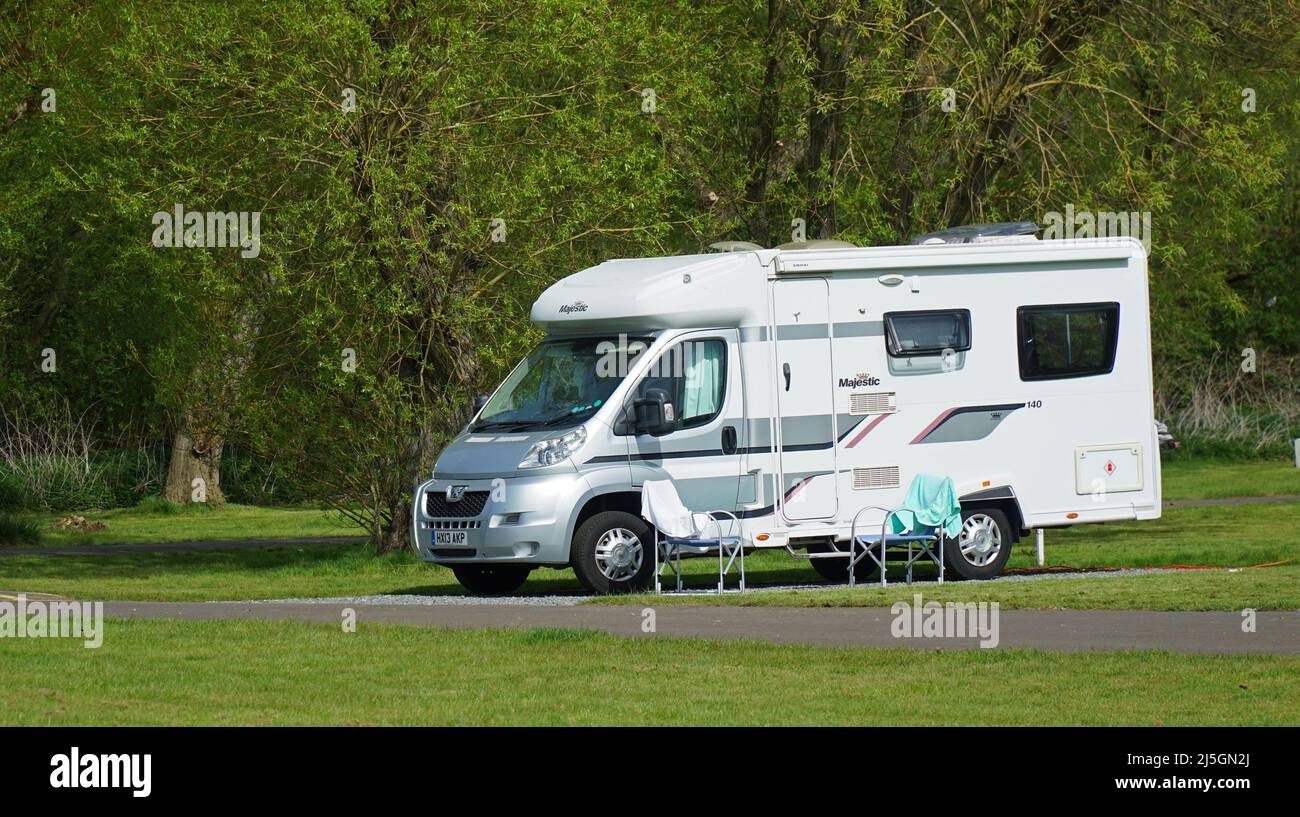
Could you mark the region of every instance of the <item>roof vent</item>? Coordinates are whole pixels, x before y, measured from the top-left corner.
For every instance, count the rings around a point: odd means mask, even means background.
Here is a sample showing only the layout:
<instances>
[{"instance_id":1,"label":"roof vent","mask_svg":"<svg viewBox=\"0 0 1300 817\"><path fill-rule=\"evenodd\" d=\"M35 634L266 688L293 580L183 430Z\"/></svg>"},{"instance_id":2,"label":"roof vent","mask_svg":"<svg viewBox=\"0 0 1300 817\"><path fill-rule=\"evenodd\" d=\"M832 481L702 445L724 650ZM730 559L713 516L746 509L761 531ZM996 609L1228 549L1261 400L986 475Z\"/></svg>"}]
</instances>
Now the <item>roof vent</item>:
<instances>
[{"instance_id":1,"label":"roof vent","mask_svg":"<svg viewBox=\"0 0 1300 817\"><path fill-rule=\"evenodd\" d=\"M1041 229L1036 223L1027 221L966 225L924 234L913 238L910 243L916 245L958 244L973 243L1036 241L1034 234Z\"/></svg>"},{"instance_id":2,"label":"roof vent","mask_svg":"<svg viewBox=\"0 0 1300 817\"><path fill-rule=\"evenodd\" d=\"M831 239L815 239L803 241L795 242L790 242L779 245L776 249L783 250L839 249L854 248L858 246L850 242Z\"/></svg>"},{"instance_id":3,"label":"roof vent","mask_svg":"<svg viewBox=\"0 0 1300 817\"><path fill-rule=\"evenodd\" d=\"M710 249L722 252L745 252L761 250L764 248L754 242L726 240L713 243L709 245Z\"/></svg>"}]
</instances>

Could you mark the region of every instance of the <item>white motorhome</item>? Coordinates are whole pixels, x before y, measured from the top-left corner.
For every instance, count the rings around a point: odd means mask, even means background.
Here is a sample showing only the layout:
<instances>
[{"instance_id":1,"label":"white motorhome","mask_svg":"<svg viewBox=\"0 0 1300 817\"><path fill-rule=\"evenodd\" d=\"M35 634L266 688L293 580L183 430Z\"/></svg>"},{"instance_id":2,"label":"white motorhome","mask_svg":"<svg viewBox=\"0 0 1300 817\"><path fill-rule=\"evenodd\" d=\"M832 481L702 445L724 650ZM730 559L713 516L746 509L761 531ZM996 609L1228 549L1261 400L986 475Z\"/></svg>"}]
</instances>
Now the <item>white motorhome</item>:
<instances>
[{"instance_id":1,"label":"white motorhome","mask_svg":"<svg viewBox=\"0 0 1300 817\"><path fill-rule=\"evenodd\" d=\"M1159 518L1161 509L1160 461L1153 406L1146 254L1133 239L1039 240L1025 235L994 239L970 229L909 246L756 249L677 257L612 260L561 279L538 298L530 315L546 337L511 373L437 460L432 477L415 490L412 534L421 559L449 566L471 592L512 592L539 566L570 567L589 590L605 593L644 587L653 570L653 531L640 514L643 482L671 478L689 509L735 513L746 548L785 548L798 556L846 549L852 519L863 506L895 506L916 473L952 477L964 509L961 539L946 548L947 569L963 578L990 578L1003 570L1013 543L1030 530L1094 522ZM817 558L811 564L826 578L847 578L847 559Z\"/></svg>"}]
</instances>

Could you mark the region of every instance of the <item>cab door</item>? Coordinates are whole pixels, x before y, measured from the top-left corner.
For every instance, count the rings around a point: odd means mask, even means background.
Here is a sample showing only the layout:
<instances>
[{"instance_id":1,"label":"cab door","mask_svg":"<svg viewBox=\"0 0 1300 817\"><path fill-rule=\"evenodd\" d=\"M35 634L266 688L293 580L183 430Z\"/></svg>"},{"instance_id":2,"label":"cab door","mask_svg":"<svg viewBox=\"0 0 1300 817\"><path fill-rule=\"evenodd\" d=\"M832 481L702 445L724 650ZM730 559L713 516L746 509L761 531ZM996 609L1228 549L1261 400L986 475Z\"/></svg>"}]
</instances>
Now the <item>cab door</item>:
<instances>
[{"instance_id":1,"label":"cab door","mask_svg":"<svg viewBox=\"0 0 1300 817\"><path fill-rule=\"evenodd\" d=\"M684 504L693 511L726 510L736 512L743 453L744 405L737 329L696 331L679 337L659 354L631 393L631 400L646 396L647 390L660 389L667 395L672 429L656 435L637 434L629 427L632 482L638 488L649 479L671 479Z\"/></svg>"}]
</instances>

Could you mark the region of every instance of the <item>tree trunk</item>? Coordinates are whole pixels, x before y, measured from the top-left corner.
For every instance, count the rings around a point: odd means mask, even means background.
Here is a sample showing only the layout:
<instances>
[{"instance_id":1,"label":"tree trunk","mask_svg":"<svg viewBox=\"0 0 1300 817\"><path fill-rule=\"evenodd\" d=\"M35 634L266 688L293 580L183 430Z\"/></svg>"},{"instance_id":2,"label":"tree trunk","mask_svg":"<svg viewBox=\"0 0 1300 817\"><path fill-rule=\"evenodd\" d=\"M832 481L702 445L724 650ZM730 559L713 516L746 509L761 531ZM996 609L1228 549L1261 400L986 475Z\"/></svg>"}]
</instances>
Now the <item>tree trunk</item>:
<instances>
[{"instance_id":1,"label":"tree trunk","mask_svg":"<svg viewBox=\"0 0 1300 817\"><path fill-rule=\"evenodd\" d=\"M376 553L380 555L404 549L411 546L409 534L411 526L412 509L409 497L403 495L392 501L389 511L387 524L383 526L378 542Z\"/></svg>"},{"instance_id":2,"label":"tree trunk","mask_svg":"<svg viewBox=\"0 0 1300 817\"><path fill-rule=\"evenodd\" d=\"M220 488L220 465L223 442L219 437L208 437L199 442L192 435L186 423L176 433L171 453L167 480L164 492L164 499L177 503L188 503L192 501L203 501L213 505L226 504ZM193 483L197 478L202 480L202 491L195 494L200 488Z\"/></svg>"}]
</instances>

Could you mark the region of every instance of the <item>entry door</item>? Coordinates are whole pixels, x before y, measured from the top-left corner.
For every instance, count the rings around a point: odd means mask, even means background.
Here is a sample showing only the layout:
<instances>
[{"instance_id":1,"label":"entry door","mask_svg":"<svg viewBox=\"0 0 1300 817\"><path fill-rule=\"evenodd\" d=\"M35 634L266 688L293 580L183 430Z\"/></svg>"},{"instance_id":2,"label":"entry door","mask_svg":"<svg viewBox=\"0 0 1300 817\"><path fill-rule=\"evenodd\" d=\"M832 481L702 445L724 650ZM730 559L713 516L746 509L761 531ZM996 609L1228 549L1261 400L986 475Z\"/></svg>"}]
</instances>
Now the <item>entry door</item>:
<instances>
[{"instance_id":1,"label":"entry door","mask_svg":"<svg viewBox=\"0 0 1300 817\"><path fill-rule=\"evenodd\" d=\"M785 517L793 520L830 518L837 512L834 390L828 303L828 285L825 278L778 280L773 286L777 345L776 374L780 420L780 453Z\"/></svg>"}]
</instances>

